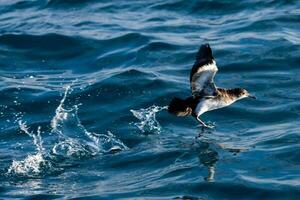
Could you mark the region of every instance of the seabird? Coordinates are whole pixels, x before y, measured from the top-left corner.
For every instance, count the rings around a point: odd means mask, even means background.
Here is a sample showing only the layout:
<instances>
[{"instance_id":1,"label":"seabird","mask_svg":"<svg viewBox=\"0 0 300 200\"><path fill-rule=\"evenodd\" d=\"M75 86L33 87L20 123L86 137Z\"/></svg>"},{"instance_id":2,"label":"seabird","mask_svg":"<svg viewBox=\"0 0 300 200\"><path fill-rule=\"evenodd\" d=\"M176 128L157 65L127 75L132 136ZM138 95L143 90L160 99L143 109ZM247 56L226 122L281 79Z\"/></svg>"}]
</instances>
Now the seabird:
<instances>
[{"instance_id":1,"label":"seabird","mask_svg":"<svg viewBox=\"0 0 300 200\"><path fill-rule=\"evenodd\" d=\"M192 68L190 75L190 83L192 92L192 96L185 99L181 99L176 97L172 99L169 105L168 110L169 112L178 116L187 116L191 115L197 119L197 121L201 123L203 127L209 128L213 128L213 126L208 125L201 120L200 117L205 112L217 109L228 106L238 100L248 97L255 99L257 98L249 94L249 93L246 89L240 88L228 89L216 87L214 83L214 77L218 70L216 63L213 56L212 51L209 44L203 44L199 49L196 56L196 60Z\"/></svg>"}]
</instances>

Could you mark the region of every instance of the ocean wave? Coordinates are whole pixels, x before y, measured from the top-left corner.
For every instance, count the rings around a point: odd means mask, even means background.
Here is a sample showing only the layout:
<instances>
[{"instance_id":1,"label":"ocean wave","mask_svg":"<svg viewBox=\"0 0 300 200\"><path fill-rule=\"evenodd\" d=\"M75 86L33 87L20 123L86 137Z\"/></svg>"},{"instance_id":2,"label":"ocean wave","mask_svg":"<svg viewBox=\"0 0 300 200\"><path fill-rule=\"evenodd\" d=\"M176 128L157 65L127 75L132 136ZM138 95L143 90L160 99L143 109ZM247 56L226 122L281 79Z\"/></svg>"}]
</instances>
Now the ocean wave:
<instances>
[{"instance_id":1,"label":"ocean wave","mask_svg":"<svg viewBox=\"0 0 300 200\"><path fill-rule=\"evenodd\" d=\"M95 0L87 0L83 1L79 0L47 0L46 8L47 7L61 7L61 6L65 8L65 6L73 7L76 6L82 6L89 3L93 2Z\"/></svg>"},{"instance_id":2,"label":"ocean wave","mask_svg":"<svg viewBox=\"0 0 300 200\"><path fill-rule=\"evenodd\" d=\"M217 13L222 13L222 15L239 11L244 10L255 10L270 7L275 7L293 5L293 1L291 2L279 2L274 0L266 1L259 1L245 2L245 1L233 3L230 1L220 1L222 0L212 1L200 2L195 0L191 1L177 0L175 1L166 1L162 3L160 2L153 5L150 9L157 9L161 10L161 9L170 11L179 12L186 12L190 14L195 14L202 15L204 11L207 14L214 15Z\"/></svg>"},{"instance_id":3,"label":"ocean wave","mask_svg":"<svg viewBox=\"0 0 300 200\"><path fill-rule=\"evenodd\" d=\"M0 37L0 44L8 45L8 46L19 49L38 49L48 51L60 51L66 49L72 49L78 47L76 46L80 46L80 42L74 38L72 38L68 36L56 34L52 33L52 34L37 35L19 34L2 34Z\"/></svg>"},{"instance_id":4,"label":"ocean wave","mask_svg":"<svg viewBox=\"0 0 300 200\"><path fill-rule=\"evenodd\" d=\"M0 192L2 198L53 198L160 199L283 199L296 199L299 195L299 115L300 111L299 80L300 45L298 27L300 2L295 0L285 1L268 0L264 1L206 1L160 0L146 1L44 0L36 1L14 0L0 0L0 172ZM191 96L189 74L199 46L210 42L219 70L215 78L216 86L227 88L242 87L257 96L257 100L244 99L228 107L205 113L202 120L216 125L215 129L204 131L193 117L180 118L169 114L165 109L174 95L183 98Z\"/></svg>"}]
</instances>

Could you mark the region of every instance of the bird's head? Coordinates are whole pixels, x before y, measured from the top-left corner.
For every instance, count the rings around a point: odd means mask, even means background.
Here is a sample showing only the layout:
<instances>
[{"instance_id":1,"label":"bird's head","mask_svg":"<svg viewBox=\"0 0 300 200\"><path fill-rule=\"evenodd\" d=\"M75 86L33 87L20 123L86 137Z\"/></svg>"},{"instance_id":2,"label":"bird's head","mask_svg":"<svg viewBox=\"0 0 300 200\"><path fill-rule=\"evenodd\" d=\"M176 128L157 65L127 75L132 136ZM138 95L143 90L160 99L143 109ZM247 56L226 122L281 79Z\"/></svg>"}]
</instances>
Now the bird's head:
<instances>
[{"instance_id":1,"label":"bird's head","mask_svg":"<svg viewBox=\"0 0 300 200\"><path fill-rule=\"evenodd\" d=\"M255 99L257 98L255 96L250 94L246 89L242 88L236 88L232 90L232 92L233 96L234 96L238 99L246 98L247 97Z\"/></svg>"}]
</instances>

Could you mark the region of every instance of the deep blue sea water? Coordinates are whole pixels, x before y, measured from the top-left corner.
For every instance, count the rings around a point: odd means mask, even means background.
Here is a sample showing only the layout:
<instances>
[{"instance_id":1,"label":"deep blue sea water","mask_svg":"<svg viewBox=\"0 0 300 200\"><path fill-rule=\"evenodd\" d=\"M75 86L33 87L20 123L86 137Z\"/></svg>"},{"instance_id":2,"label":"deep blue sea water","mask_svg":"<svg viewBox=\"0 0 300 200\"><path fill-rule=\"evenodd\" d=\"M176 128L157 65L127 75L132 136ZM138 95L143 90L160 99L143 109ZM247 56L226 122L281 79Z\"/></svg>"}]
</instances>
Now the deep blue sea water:
<instances>
[{"instance_id":1,"label":"deep blue sea water","mask_svg":"<svg viewBox=\"0 0 300 200\"><path fill-rule=\"evenodd\" d=\"M202 1L169 0L133 1L59 0L0 0L0 180L0 199L187 199L300 199L300 15L300 2L295 0L238 1L228 0ZM190 95L189 74L199 46L207 42L212 46L219 70L215 80L217 85L224 88L243 87L257 96L258 100L244 99L226 108L203 114L203 120L216 125L214 129L203 131L194 118L180 118L170 115L165 109L173 96L186 97Z\"/></svg>"}]
</instances>

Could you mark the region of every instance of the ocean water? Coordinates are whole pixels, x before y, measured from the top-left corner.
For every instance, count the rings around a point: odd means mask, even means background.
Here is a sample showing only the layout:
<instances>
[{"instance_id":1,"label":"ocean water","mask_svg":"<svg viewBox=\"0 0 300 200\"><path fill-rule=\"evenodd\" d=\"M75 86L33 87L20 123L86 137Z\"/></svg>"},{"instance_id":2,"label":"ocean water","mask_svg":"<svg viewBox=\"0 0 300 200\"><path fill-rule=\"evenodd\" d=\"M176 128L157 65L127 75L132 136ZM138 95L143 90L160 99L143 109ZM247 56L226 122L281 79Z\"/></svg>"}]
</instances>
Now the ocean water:
<instances>
[{"instance_id":1,"label":"ocean water","mask_svg":"<svg viewBox=\"0 0 300 200\"><path fill-rule=\"evenodd\" d=\"M56 0L0 0L0 199L199 199L300 199L300 2L295 0L238 1L228 0L202 1L168 0L134 1ZM204 43L210 43L219 68L215 81L218 86L227 88L242 87L257 95L257 100L245 99L225 108L204 114L203 120L215 125L214 129L203 131L194 118L180 118L170 115L165 108L173 96L184 97L190 96L189 75L198 47Z\"/></svg>"}]
</instances>

